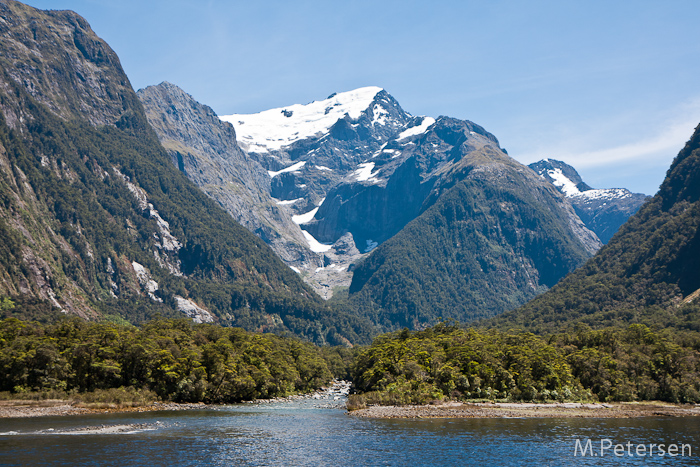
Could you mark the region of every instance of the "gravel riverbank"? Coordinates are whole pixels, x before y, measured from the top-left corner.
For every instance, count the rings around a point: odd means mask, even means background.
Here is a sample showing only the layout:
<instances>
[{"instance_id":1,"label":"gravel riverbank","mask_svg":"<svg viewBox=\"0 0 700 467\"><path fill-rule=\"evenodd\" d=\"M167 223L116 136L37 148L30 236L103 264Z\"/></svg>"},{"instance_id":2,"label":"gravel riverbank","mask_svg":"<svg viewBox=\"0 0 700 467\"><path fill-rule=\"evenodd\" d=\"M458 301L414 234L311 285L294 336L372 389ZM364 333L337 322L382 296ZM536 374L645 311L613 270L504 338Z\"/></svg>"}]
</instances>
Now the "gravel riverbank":
<instances>
[{"instance_id":1,"label":"gravel riverbank","mask_svg":"<svg viewBox=\"0 0 700 467\"><path fill-rule=\"evenodd\" d=\"M437 405L411 406L374 406L348 412L352 416L370 418L628 418L658 416L700 416L700 405L677 405L660 402L622 403L601 404L597 403L550 403L546 404L526 403L466 403L453 402Z\"/></svg>"},{"instance_id":2,"label":"gravel riverbank","mask_svg":"<svg viewBox=\"0 0 700 467\"><path fill-rule=\"evenodd\" d=\"M20 400L7 400L5 401L0 401L0 418L20 418L33 417L79 415L101 413L136 412L163 411L190 410L210 407L203 403L195 404L163 403L158 402L140 406L130 407L113 405L105 407L87 407L75 404L71 401L59 400L30 401Z\"/></svg>"}]
</instances>

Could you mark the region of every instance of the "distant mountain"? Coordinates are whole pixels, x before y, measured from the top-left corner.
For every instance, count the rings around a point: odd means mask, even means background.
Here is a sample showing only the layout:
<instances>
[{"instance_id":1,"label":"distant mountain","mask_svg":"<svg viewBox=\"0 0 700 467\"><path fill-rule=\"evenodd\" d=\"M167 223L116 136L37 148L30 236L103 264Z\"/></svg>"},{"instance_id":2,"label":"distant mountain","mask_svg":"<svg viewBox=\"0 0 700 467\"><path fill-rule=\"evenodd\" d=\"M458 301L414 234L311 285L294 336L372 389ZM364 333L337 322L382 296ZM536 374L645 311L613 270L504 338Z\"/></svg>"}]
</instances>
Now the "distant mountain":
<instances>
[{"instance_id":1,"label":"distant mountain","mask_svg":"<svg viewBox=\"0 0 700 467\"><path fill-rule=\"evenodd\" d=\"M76 13L64 11L40 11L11 0L0 1L0 166L0 294L11 297L18 305L10 313L29 318L47 317L57 310L91 319L127 320L136 323L157 313L167 316L189 316L198 321L212 321L256 330L289 331L319 342L361 341L370 331L365 324L327 307L267 245L236 222L179 171L149 125L144 111L115 54ZM265 175L251 165L237 172L266 184ZM227 140L226 128L212 130L211 139Z\"/></svg>"},{"instance_id":2,"label":"distant mountain","mask_svg":"<svg viewBox=\"0 0 700 467\"><path fill-rule=\"evenodd\" d=\"M223 116L221 120L232 124L243 155L230 142L232 130L227 130L228 144L223 148L217 140L211 143L206 153L189 147L209 140L210 108L196 103L174 86L162 84L139 92L150 119L179 168L224 206L223 189L212 190L206 180L217 179L222 163L211 163L212 157L225 160L233 175L237 167L268 171L269 187L260 182L253 188L259 200L269 195L280 210L286 210L294 223L286 238L305 239L299 246L317 253L320 264L285 261L327 298L336 287L349 287L351 305L364 316L390 329L399 324L418 328L439 316L475 319L515 308L549 287L599 249L600 241L581 221L568 201L551 185L506 155L495 136L475 123L447 118L414 117L403 110L395 99L379 87L369 87L331 95L325 100L273 109L256 114ZM420 235L435 228L440 252L423 245L415 255L431 257L381 268L385 257L397 258L393 245L412 243L416 249L427 237L415 238L403 231L414 222L421 224ZM454 194L468 185L474 211L483 217L454 225L454 219L429 214L430 208L462 202ZM241 205L226 207L235 218L243 209L253 218L261 214L255 197L237 195ZM406 273L420 267L422 281L404 281ZM408 319L406 307L428 309ZM444 294L434 293L438 283L449 283ZM185 152L193 167L187 168L180 160ZM236 187L244 177L238 176L226 186ZM496 219L484 213L506 209ZM452 307L448 297L457 299ZM270 243L270 239L250 228ZM437 266L444 261L452 266ZM213 122L215 128L226 128Z\"/></svg>"},{"instance_id":3,"label":"distant mountain","mask_svg":"<svg viewBox=\"0 0 700 467\"><path fill-rule=\"evenodd\" d=\"M650 197L639 193L632 193L628 190L623 188L601 189L593 189L583 181L577 171L566 163L552 159L546 159L529 165L534 171L557 187L570 201L579 216L589 229L595 232L603 243L607 243L618 230Z\"/></svg>"},{"instance_id":4,"label":"distant mountain","mask_svg":"<svg viewBox=\"0 0 700 467\"><path fill-rule=\"evenodd\" d=\"M565 278L551 290L519 309L497 318L492 324L504 327L516 326L540 332L556 331L577 322L583 322L595 327L619 324L639 323L681 329L700 330L700 275L697 269L700 250L700 125L673 162L658 193L624 224L608 244L583 266Z\"/></svg>"},{"instance_id":5,"label":"distant mountain","mask_svg":"<svg viewBox=\"0 0 700 467\"><path fill-rule=\"evenodd\" d=\"M443 317L467 321L494 315L521 305L548 288L591 256L601 246L597 237L585 227L564 197L550 184L503 152L495 137L471 122L441 117L437 121L424 119L388 143L377 155L369 179L342 184L330 196L330 213L343 213L346 205L366 206L364 235L382 239L370 230L384 219L393 220L398 233L377 247L355 270L350 288L350 302L360 313L388 329L399 327L422 328ZM401 219L393 211L403 209L415 219ZM323 221L323 205L316 217Z\"/></svg>"}]
</instances>

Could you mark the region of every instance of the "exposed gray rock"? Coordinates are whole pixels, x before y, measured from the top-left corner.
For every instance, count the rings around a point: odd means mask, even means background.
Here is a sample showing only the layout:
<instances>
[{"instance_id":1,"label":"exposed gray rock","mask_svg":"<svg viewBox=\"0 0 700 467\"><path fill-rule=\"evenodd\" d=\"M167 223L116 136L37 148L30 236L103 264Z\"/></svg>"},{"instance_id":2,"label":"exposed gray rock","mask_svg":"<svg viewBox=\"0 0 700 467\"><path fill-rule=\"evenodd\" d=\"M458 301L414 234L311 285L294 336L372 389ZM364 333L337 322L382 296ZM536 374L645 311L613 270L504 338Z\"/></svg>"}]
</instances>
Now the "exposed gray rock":
<instances>
[{"instance_id":1,"label":"exposed gray rock","mask_svg":"<svg viewBox=\"0 0 700 467\"><path fill-rule=\"evenodd\" d=\"M138 91L150 121L178 167L245 226L264 240L323 297L329 298L334 288L350 286L354 264L395 234L424 211L459 179L509 175L514 170L531 183L549 187L529 170L514 161L502 150L496 137L477 124L449 118L414 117L403 110L393 97L380 88L364 88L330 96L322 101L270 110L250 115L235 114L218 118L210 108L199 103L169 82ZM543 196L553 198L567 218L571 232L591 255L600 245L596 236L585 227L569 203L555 189L543 188ZM482 160L485 149L498 155L495 160Z\"/></svg>"},{"instance_id":2,"label":"exposed gray rock","mask_svg":"<svg viewBox=\"0 0 700 467\"><path fill-rule=\"evenodd\" d=\"M211 108L199 103L177 86L166 82L137 91L145 110L148 120L157 133L162 145L168 150L174 164L207 194L214 199L240 223L268 243L288 265L306 269L320 266L321 259L309 249L299 227L293 222L289 211L280 207L270 195L270 177L260 164L246 155L237 144L235 130L231 124L221 121Z\"/></svg>"}]
</instances>

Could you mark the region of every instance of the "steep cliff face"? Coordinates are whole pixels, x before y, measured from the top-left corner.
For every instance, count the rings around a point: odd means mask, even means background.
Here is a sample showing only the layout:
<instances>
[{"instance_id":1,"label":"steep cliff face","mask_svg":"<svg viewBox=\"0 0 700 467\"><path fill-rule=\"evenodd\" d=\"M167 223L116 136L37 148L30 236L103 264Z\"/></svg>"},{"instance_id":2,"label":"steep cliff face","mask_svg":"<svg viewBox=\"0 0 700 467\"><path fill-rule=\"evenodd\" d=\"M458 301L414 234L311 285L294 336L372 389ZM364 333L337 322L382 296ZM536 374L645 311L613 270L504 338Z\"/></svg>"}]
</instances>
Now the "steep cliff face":
<instances>
[{"instance_id":1,"label":"steep cliff face","mask_svg":"<svg viewBox=\"0 0 700 467\"><path fill-rule=\"evenodd\" d=\"M17 2L9 0L0 2L0 33L3 37L1 62L4 72L1 83L6 99L2 110L8 125L12 128L18 128L31 121L31 115L23 111L18 95L12 92L14 82L18 84L38 103L42 104L56 115L66 119L80 117L95 125L114 124L128 113L136 101L128 79L122 71L118 56L93 33L86 21L78 15L69 11L53 11L41 12Z\"/></svg>"},{"instance_id":2,"label":"steep cliff face","mask_svg":"<svg viewBox=\"0 0 700 467\"><path fill-rule=\"evenodd\" d=\"M519 309L500 317L493 324L506 327L516 326L543 332L556 331L577 322L583 322L595 327L634 323L685 329L697 329L700 291L700 275L696 272L700 251L700 126L673 162L658 193L641 207L594 257L578 270L563 279L556 287Z\"/></svg>"},{"instance_id":3,"label":"steep cliff face","mask_svg":"<svg viewBox=\"0 0 700 467\"><path fill-rule=\"evenodd\" d=\"M107 316L138 322L156 313L168 316L189 316L198 321L213 321L261 330L291 331L319 342L346 342L360 339L357 333L368 331L351 318L328 309L294 272L284 265L268 246L238 223L178 171L147 121L143 108L111 49L92 32L84 20L72 12L43 12L9 0L0 1L0 112L0 292L19 303L14 312L28 318L51 313L48 308L95 319Z\"/></svg>"},{"instance_id":4,"label":"steep cliff face","mask_svg":"<svg viewBox=\"0 0 700 467\"><path fill-rule=\"evenodd\" d=\"M650 197L639 193L633 193L624 188L600 189L594 189L585 183L574 168L563 162L551 159L547 159L528 165L542 177L557 187L567 198L573 206L577 214L589 229L595 232L603 243L607 243L618 230Z\"/></svg>"},{"instance_id":5,"label":"steep cliff face","mask_svg":"<svg viewBox=\"0 0 700 467\"><path fill-rule=\"evenodd\" d=\"M409 128L390 140L362 167L331 190L313 220L302 226L321 241L331 243L349 231L357 243L366 251L390 238L435 202L448 188L456 183L455 174L470 164L490 164L494 155L484 159L484 150L488 149L509 165L519 165L501 151L496 137L472 122L443 117L436 120L418 117ZM573 233L582 243L587 251L592 254L601 244L581 223L567 202L559 202L560 210L567 213ZM532 178L519 166L518 171L524 178Z\"/></svg>"},{"instance_id":6,"label":"steep cliff face","mask_svg":"<svg viewBox=\"0 0 700 467\"><path fill-rule=\"evenodd\" d=\"M4 200L1 216L4 250L0 288L0 293L22 298L26 301L38 300L50 303L53 307L88 318L99 316L83 286L91 272L93 250L87 241L73 240L55 219L54 207L47 203L43 184L37 186L37 176L47 176L58 183L72 185L80 178L80 173L74 170L54 145L48 144L46 134L53 123L79 119L93 128L100 125L116 125L130 119L130 105L135 103L128 79L121 71L118 58L110 48L96 37L82 18L71 12L42 12L14 1L2 1L0 5L0 33L2 37L0 60L0 109L2 116L0 163L3 169L0 183ZM141 290L134 273L123 276L124 290ZM80 236L81 224L73 222L69 229ZM70 200L54 200L65 205ZM68 269L74 274L64 274Z\"/></svg>"},{"instance_id":7,"label":"steep cliff face","mask_svg":"<svg viewBox=\"0 0 700 467\"><path fill-rule=\"evenodd\" d=\"M325 298L331 297L334 287L350 285L350 266L363 256L347 229L335 238L337 245L320 243L303 228L322 204L329 190L357 169L358 165L379 149L383 143L401 131L412 119L389 94L379 88L370 87L332 95L325 100L266 111L258 114L225 116L218 119L210 108L195 101L180 89L168 83L138 91L146 112L161 141L170 153L174 164L241 223L271 246L281 258Z\"/></svg>"},{"instance_id":8,"label":"steep cliff face","mask_svg":"<svg viewBox=\"0 0 700 467\"><path fill-rule=\"evenodd\" d=\"M211 108L199 103L175 85L165 82L138 91L138 95L144 107L148 120L171 157L173 164L208 195L215 200L236 220L271 246L285 263L299 269L314 269L322 265L322 260L308 248L300 229L292 220L290 212L279 205L271 196L271 178L263 167L239 148L233 126L219 119Z\"/></svg>"}]
</instances>

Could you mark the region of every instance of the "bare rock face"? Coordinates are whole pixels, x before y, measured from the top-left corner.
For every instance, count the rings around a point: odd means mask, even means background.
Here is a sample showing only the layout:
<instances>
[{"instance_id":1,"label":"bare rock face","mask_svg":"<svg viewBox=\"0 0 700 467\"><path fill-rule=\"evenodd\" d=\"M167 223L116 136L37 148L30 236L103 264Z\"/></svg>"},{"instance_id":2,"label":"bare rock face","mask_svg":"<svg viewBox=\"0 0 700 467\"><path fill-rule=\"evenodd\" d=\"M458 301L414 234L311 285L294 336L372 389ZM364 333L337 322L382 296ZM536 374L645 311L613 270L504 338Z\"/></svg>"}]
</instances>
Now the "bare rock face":
<instances>
[{"instance_id":1,"label":"bare rock face","mask_svg":"<svg viewBox=\"0 0 700 467\"><path fill-rule=\"evenodd\" d=\"M139 90L137 94L143 105L149 122L156 132L162 145L168 150L173 163L210 197L215 200L237 221L264 240L288 265L301 269L314 269L321 265L322 259L309 249L300 229L293 221L289 211L280 207L270 195L271 178L258 162L242 151L236 140L236 134L232 125L219 119L211 108L198 102L178 87L167 82Z\"/></svg>"}]
</instances>

